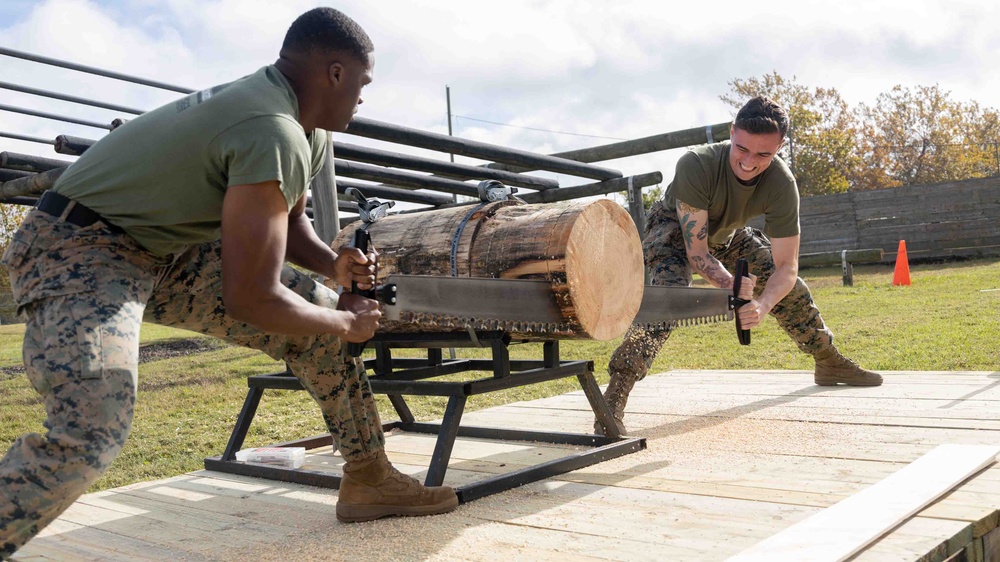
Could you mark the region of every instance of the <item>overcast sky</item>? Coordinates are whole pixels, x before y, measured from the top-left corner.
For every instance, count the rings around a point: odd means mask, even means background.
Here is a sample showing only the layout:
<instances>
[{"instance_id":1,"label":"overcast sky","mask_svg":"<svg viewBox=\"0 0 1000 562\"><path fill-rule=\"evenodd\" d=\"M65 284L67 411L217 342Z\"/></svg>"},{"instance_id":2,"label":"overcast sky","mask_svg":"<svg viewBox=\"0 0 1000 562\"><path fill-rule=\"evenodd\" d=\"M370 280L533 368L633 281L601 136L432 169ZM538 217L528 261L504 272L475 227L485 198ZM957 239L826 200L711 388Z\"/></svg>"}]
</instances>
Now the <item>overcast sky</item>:
<instances>
[{"instance_id":1,"label":"overcast sky","mask_svg":"<svg viewBox=\"0 0 1000 562\"><path fill-rule=\"evenodd\" d=\"M526 150L549 153L728 121L734 112L718 98L729 91L729 81L776 72L808 87L836 87L849 103L870 102L894 86L939 85L959 101L977 101L987 107L1000 108L1000 75L995 58L1000 51L1000 10L994 2L867 1L677 2L646 0L585 1L371 0L331 3L365 27L376 47L375 81L368 89L359 115L446 134L447 128L445 86L450 85L454 134ZM0 4L0 46L58 58L197 89L236 79L274 61L287 27L297 15L318 4L299 0L120 0L3 0ZM0 81L71 94L140 109L151 109L180 95L0 56ZM0 131L52 138L61 133L95 138L100 130L0 111ZM121 114L0 89L0 103L106 122ZM603 164L631 174L660 170L669 182L680 149ZM47 146L0 138L0 149L59 157Z\"/></svg>"}]
</instances>

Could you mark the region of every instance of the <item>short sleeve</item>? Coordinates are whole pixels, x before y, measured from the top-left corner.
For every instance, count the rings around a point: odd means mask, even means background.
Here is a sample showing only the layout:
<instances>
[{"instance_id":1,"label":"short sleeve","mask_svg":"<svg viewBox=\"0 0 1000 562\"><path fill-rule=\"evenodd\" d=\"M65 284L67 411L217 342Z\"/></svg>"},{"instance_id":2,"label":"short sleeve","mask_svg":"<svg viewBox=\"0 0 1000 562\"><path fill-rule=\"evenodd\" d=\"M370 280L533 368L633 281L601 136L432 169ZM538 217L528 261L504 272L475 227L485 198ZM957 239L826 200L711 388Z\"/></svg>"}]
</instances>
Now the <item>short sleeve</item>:
<instances>
[{"instance_id":1,"label":"short sleeve","mask_svg":"<svg viewBox=\"0 0 1000 562\"><path fill-rule=\"evenodd\" d=\"M278 180L280 188L290 209L302 196L312 175L313 149L300 126L286 118L278 116L261 116L247 120L227 129L213 140L212 149L219 155L219 165L227 178L227 186L254 184Z\"/></svg>"},{"instance_id":2,"label":"short sleeve","mask_svg":"<svg viewBox=\"0 0 1000 562\"><path fill-rule=\"evenodd\" d=\"M774 238L781 238L794 236L800 234L799 212L799 196L795 181L791 180L783 189L774 191L774 195L769 200L764 215L765 220L764 231L767 236Z\"/></svg>"},{"instance_id":3,"label":"short sleeve","mask_svg":"<svg viewBox=\"0 0 1000 562\"><path fill-rule=\"evenodd\" d=\"M711 190L711 183L707 172L697 154L693 152L687 152L678 160L672 185L672 196L677 200L697 209L707 210L710 204Z\"/></svg>"}]
</instances>

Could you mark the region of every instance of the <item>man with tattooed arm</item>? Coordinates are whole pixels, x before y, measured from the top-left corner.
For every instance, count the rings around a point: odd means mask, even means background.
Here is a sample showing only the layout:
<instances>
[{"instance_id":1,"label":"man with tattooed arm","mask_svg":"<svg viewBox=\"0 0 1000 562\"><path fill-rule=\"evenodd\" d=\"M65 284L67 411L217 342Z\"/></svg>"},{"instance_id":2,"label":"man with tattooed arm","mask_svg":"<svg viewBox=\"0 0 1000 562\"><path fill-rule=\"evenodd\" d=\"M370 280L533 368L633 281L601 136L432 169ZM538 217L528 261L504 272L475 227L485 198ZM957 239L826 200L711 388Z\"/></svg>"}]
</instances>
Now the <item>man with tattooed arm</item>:
<instances>
[{"instance_id":1,"label":"man with tattooed arm","mask_svg":"<svg viewBox=\"0 0 1000 562\"><path fill-rule=\"evenodd\" d=\"M840 353L833 345L833 334L825 324L805 283L798 278L799 226L799 198L796 182L785 162L775 156L784 144L789 122L786 110L766 97L757 96L741 107L732 126L730 140L693 148L678 160L675 176L662 199L654 204L648 215L643 245L645 263L652 284L690 286L694 272L716 287L732 289L734 278L730 273L739 257L749 260L750 281L742 284L741 296L751 300L737 311L744 328L755 328L767 314L771 314L802 351L815 357L815 384L819 385L879 386L883 380L879 374L863 369ZM647 331L633 325L609 361L610 382L605 395L622 433L627 432L622 421L627 398L636 382L643 379L672 330ZM765 221L763 232L746 226L749 220L763 214ZM595 431L603 434L603 427L597 421Z\"/></svg>"}]
</instances>

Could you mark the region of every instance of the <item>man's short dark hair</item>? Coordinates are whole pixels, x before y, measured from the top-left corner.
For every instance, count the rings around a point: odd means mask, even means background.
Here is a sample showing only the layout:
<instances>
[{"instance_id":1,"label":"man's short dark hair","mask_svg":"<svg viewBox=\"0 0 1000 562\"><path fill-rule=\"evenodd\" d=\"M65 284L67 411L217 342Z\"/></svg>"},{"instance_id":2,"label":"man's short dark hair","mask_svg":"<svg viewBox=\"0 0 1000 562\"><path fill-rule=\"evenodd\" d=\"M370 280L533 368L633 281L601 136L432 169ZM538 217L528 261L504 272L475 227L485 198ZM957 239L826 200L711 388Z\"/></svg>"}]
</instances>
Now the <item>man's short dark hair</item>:
<instances>
[{"instance_id":1,"label":"man's short dark hair","mask_svg":"<svg viewBox=\"0 0 1000 562\"><path fill-rule=\"evenodd\" d=\"M314 52L323 53L334 51L346 51L363 61L367 61L369 55L374 49L370 38L359 24L338 10L327 7L320 7L308 11L301 15L292 23L287 32L282 47L282 51L305 54Z\"/></svg>"},{"instance_id":2,"label":"man's short dark hair","mask_svg":"<svg viewBox=\"0 0 1000 562\"><path fill-rule=\"evenodd\" d=\"M787 111L774 101L764 96L756 96L747 102L738 112L734 122L734 127L741 129L753 134L768 134L778 132L783 139L787 133L789 125L789 120Z\"/></svg>"}]
</instances>

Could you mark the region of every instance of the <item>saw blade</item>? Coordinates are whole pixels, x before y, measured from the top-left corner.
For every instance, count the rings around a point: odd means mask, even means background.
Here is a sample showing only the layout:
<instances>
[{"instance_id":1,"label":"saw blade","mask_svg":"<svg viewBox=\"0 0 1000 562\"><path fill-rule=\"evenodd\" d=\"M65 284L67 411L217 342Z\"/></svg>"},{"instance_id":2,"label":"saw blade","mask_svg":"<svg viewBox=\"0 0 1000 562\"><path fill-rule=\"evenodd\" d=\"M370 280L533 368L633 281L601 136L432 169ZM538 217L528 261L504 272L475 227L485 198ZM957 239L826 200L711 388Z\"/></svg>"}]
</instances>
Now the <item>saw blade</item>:
<instances>
[{"instance_id":1,"label":"saw blade","mask_svg":"<svg viewBox=\"0 0 1000 562\"><path fill-rule=\"evenodd\" d=\"M633 324L648 330L661 330L680 325L694 325L733 320L732 294L728 289L646 285L644 289L641 305Z\"/></svg>"},{"instance_id":2,"label":"saw blade","mask_svg":"<svg viewBox=\"0 0 1000 562\"><path fill-rule=\"evenodd\" d=\"M382 293L394 290L394 303L391 297L386 299L385 319L441 326L448 328L471 328L481 330L503 330L517 332L551 333L571 330L555 301L550 281L535 280L447 277L393 274L385 278Z\"/></svg>"}]
</instances>

